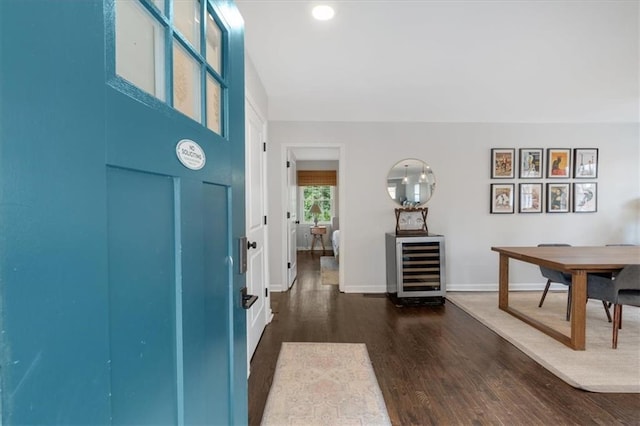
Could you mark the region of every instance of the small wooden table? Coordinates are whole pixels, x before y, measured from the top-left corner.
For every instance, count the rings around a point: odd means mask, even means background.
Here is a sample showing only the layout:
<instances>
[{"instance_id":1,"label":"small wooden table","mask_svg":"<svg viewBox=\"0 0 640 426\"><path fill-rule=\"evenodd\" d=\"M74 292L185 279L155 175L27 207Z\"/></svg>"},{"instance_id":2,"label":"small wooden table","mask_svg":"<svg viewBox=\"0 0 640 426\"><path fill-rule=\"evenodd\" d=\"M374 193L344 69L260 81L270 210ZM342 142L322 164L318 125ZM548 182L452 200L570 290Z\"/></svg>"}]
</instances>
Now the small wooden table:
<instances>
[{"instance_id":1,"label":"small wooden table","mask_svg":"<svg viewBox=\"0 0 640 426\"><path fill-rule=\"evenodd\" d=\"M564 344L576 350L584 350L585 346L587 283L587 274L595 272L613 273L618 271L628 264L640 264L640 246L600 246L598 247L492 247L491 249L499 253L499 308L518 318L549 335ZM571 332L570 337L509 306L509 259L514 259L565 272L572 274Z\"/></svg>"},{"instance_id":2,"label":"small wooden table","mask_svg":"<svg viewBox=\"0 0 640 426\"><path fill-rule=\"evenodd\" d=\"M313 251L316 241L319 240L322 246L323 252L324 254L325 250L325 247L323 237L323 235L325 235L327 231L327 227L325 226L313 226L310 228L310 232L313 238L312 237L311 251Z\"/></svg>"}]
</instances>

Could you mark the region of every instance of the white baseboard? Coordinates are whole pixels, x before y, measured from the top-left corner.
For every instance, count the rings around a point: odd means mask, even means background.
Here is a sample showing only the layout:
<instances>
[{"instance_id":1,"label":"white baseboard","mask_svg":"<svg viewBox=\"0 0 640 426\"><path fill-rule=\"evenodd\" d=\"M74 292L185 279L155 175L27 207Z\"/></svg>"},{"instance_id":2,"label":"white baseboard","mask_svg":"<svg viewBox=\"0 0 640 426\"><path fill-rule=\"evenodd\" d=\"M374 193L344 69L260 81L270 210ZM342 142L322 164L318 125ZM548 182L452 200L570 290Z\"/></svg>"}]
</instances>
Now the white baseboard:
<instances>
[{"instance_id":1,"label":"white baseboard","mask_svg":"<svg viewBox=\"0 0 640 426\"><path fill-rule=\"evenodd\" d=\"M498 291L498 283L486 283L484 284L447 284L446 289L448 291L478 291L476 292ZM341 290L345 293L386 293L386 286L362 285L352 285L350 286L346 286ZM543 291L544 287L544 284L538 283L512 283L509 287L511 291ZM552 284L549 290L556 291L566 290L568 287L561 284Z\"/></svg>"},{"instance_id":2,"label":"white baseboard","mask_svg":"<svg viewBox=\"0 0 640 426\"><path fill-rule=\"evenodd\" d=\"M287 285L283 283L279 284L275 284L271 283L269 287L269 291L272 292L285 292L288 290Z\"/></svg>"},{"instance_id":3,"label":"white baseboard","mask_svg":"<svg viewBox=\"0 0 640 426\"><path fill-rule=\"evenodd\" d=\"M465 283L461 284L447 284L446 291L458 291L465 292L478 291L476 292L498 291L498 283L472 284ZM382 286L378 285L353 285L349 286L344 286L341 290L345 293L386 293L386 285ZM510 290L515 291L543 291L545 284L537 283L513 283L509 285ZM270 289L271 292L283 292L288 290L285 284L271 284ZM549 290L557 291L567 290L567 286L560 284L552 284Z\"/></svg>"},{"instance_id":4,"label":"white baseboard","mask_svg":"<svg viewBox=\"0 0 640 426\"><path fill-rule=\"evenodd\" d=\"M354 286L349 286L342 289L343 293L362 293L375 294L386 293L386 286L383 287L370 285L358 285Z\"/></svg>"},{"instance_id":5,"label":"white baseboard","mask_svg":"<svg viewBox=\"0 0 640 426\"><path fill-rule=\"evenodd\" d=\"M484 284L447 284L446 289L449 291L498 291L498 283L486 283ZM545 283L509 283L509 289L515 291L543 291ZM560 284L552 284L549 290L556 291L566 290L567 286Z\"/></svg>"}]
</instances>

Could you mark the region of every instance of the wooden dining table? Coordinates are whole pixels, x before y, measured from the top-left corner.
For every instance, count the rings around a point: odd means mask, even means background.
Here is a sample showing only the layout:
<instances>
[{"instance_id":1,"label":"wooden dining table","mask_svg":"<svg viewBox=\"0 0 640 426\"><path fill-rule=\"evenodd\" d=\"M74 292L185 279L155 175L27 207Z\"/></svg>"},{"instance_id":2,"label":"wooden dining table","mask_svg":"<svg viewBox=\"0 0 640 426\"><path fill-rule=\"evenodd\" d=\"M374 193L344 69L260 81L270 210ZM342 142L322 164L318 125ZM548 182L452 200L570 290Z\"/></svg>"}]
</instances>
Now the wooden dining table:
<instances>
[{"instance_id":1,"label":"wooden dining table","mask_svg":"<svg viewBox=\"0 0 640 426\"><path fill-rule=\"evenodd\" d=\"M575 350L585 350L587 283L587 273L616 273L625 266L631 264L640 264L640 246L599 246L595 247L561 246L546 246L544 247L492 247L490 249L499 253L499 309L507 312L545 333ZM572 297L570 323L571 332L569 336L535 319L514 308L509 306L509 259L517 260L569 273L573 276L571 285Z\"/></svg>"}]
</instances>

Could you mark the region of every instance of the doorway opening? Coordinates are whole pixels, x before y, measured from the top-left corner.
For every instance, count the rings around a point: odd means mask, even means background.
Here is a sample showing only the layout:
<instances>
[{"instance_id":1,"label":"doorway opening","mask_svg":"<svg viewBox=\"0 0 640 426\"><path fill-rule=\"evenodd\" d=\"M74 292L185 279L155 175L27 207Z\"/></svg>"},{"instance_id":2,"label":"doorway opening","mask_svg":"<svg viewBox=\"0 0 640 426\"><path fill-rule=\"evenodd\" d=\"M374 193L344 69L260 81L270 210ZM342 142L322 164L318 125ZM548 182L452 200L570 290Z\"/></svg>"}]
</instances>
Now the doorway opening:
<instances>
[{"instance_id":1,"label":"doorway opening","mask_svg":"<svg viewBox=\"0 0 640 426\"><path fill-rule=\"evenodd\" d=\"M333 257L338 268L339 287L341 291L344 280L344 227L341 218L344 213L342 201L345 189L343 180L344 172L344 150L342 145L289 145L284 147L284 154L290 164L294 164L295 170L284 183L284 193L288 194L285 200L285 210L296 210L283 228L286 235L285 258L291 259L288 263L297 264L296 260L291 258L299 252L307 252L317 257L319 264L321 256ZM298 176L302 179L299 183Z\"/></svg>"}]
</instances>

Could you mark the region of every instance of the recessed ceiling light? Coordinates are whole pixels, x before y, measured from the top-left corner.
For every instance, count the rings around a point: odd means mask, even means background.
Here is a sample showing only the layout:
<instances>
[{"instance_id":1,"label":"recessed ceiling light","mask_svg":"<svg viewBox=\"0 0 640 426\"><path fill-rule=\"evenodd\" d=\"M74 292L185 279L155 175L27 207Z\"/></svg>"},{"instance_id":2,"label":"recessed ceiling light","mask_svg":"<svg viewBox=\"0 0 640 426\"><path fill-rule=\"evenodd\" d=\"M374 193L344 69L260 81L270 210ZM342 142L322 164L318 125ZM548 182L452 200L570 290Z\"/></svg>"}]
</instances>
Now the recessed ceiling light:
<instances>
[{"instance_id":1,"label":"recessed ceiling light","mask_svg":"<svg viewBox=\"0 0 640 426\"><path fill-rule=\"evenodd\" d=\"M312 13L315 19L324 21L329 20L333 18L335 14L335 12L333 8L327 5L318 5L313 8Z\"/></svg>"}]
</instances>

